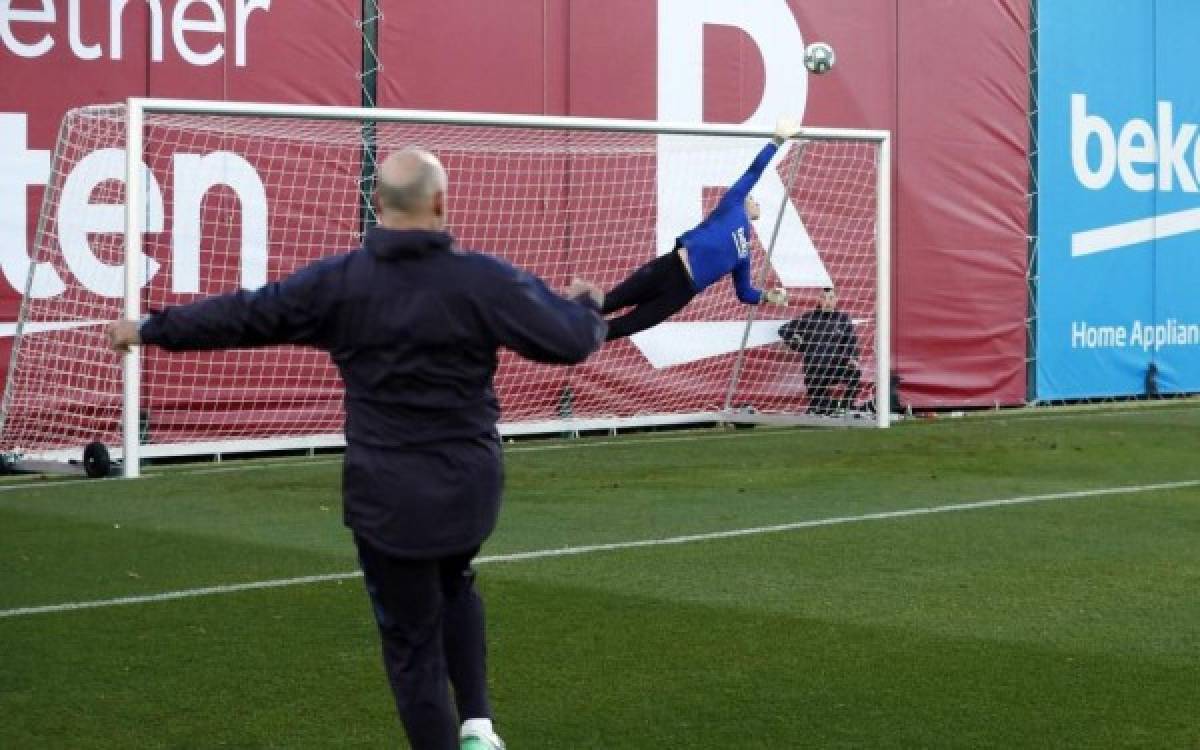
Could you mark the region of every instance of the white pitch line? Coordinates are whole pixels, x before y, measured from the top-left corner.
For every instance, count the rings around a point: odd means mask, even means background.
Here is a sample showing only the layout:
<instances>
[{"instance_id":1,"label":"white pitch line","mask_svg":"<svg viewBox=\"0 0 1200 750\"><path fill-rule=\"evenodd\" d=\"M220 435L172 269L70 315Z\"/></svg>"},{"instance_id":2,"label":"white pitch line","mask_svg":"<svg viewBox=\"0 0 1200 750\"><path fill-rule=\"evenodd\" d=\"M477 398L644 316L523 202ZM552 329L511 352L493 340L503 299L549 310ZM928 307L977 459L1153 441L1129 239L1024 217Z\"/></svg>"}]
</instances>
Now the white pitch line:
<instances>
[{"instance_id":1,"label":"white pitch line","mask_svg":"<svg viewBox=\"0 0 1200 750\"><path fill-rule=\"evenodd\" d=\"M98 600L0 610L0 619L13 617L135 604L150 603L252 590L265 589L349 579L362 576L360 571L327 574L226 585L222 585L137 596L122 597L104 600Z\"/></svg>"},{"instance_id":2,"label":"white pitch line","mask_svg":"<svg viewBox=\"0 0 1200 750\"><path fill-rule=\"evenodd\" d=\"M1102 488L997 499L810 520L775 525L735 529L662 538L539 550L478 557L475 564L504 563L669 545L675 545L847 524L1055 501L1180 489L1200 486L1200 479L1151 484ZM164 601L238 592L353 579L362 576L360 571L345 572L197 588L137 596L0 610L0 619L14 617Z\"/></svg>"}]
</instances>

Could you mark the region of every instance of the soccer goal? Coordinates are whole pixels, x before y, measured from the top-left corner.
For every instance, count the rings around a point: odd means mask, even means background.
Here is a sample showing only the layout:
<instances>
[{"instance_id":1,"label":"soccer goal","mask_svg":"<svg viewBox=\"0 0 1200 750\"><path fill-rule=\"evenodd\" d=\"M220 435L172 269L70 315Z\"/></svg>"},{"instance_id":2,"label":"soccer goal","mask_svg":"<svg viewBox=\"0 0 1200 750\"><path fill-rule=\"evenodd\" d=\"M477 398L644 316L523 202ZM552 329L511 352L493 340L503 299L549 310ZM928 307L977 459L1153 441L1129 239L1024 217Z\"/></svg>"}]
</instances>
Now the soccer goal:
<instances>
[{"instance_id":1,"label":"soccer goal","mask_svg":"<svg viewBox=\"0 0 1200 750\"><path fill-rule=\"evenodd\" d=\"M337 373L323 353L296 347L181 354L145 349L121 358L105 349L103 322L278 279L319 258L353 249L374 217L368 197L376 160L394 149L416 144L437 153L450 173L449 227L462 247L496 254L562 288L576 275L610 287L647 260L672 249L675 237L698 222L746 167L771 133L743 126L237 103L132 99L125 104L72 110L62 124L36 235L0 415L0 448L9 460L67 460L95 441L112 447L126 475L137 475L139 458L342 445L342 393ZM782 147L753 193L763 208L754 249L754 276L759 285L789 288L789 306L743 306L725 281L711 288L668 323L607 346L581 366L562 368L536 365L503 353L496 377L505 434L557 433L705 422L810 422L886 426L888 422L890 137L884 132L813 128ZM852 326L853 344L825 344L819 355L796 344L820 340L818 331L783 341L779 329L820 301L824 287L833 287ZM859 373L856 388L844 383L829 409L813 409L817 382L808 361L827 356L844 359Z\"/></svg>"}]
</instances>

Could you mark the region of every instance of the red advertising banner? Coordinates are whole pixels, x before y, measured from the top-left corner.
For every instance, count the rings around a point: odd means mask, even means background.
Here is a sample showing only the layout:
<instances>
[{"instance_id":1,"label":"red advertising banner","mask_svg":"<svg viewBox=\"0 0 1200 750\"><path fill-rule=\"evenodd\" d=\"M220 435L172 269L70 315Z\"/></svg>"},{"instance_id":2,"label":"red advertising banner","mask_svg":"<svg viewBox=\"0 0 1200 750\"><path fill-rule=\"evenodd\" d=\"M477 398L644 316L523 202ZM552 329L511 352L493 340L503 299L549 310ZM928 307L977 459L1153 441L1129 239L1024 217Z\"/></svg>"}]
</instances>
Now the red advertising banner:
<instances>
[{"instance_id":1,"label":"red advertising banner","mask_svg":"<svg viewBox=\"0 0 1200 750\"><path fill-rule=\"evenodd\" d=\"M0 367L7 368L13 326L28 273L29 253L59 125L66 110L84 105L119 102L130 96L149 96L337 104L359 103L360 34L357 24L361 4L355 0L288 3L280 0L156 0L80 2L76 0L11 0L0 5L0 324ZM33 293L44 297L62 292L63 280L47 277Z\"/></svg>"},{"instance_id":2,"label":"red advertising banner","mask_svg":"<svg viewBox=\"0 0 1200 750\"><path fill-rule=\"evenodd\" d=\"M901 389L914 404L994 405L1023 403L1026 397L1027 288L1030 167L1029 163L1029 0L999 0L989 3L948 3L937 0L907 0L897 4L897 200L894 333L897 370L903 379Z\"/></svg>"},{"instance_id":3,"label":"red advertising banner","mask_svg":"<svg viewBox=\"0 0 1200 750\"><path fill-rule=\"evenodd\" d=\"M798 114L809 125L889 130L894 134L893 362L905 400L917 406L1019 403L1025 398L1028 141L1028 0L951 5L933 0L765 3L677 2L673 0L576 0L568 3L446 1L385 3L380 35L380 106L712 122L746 122L769 129L780 113ZM281 0L11 0L0 7L0 366L6 368L14 321L28 275L32 238L59 122L68 108L138 95L329 104L358 104L361 44L358 1L288 2ZM790 286L805 300L824 282L846 290L845 303L867 305L853 288L862 272L829 256L836 232L824 228L813 236L820 272L793 278L777 263L765 280ZM638 225L637 246L622 257L631 270L689 227L654 200L626 208ZM648 178L688 196L699 212L726 181L715 174L691 175L651 157ZM690 323L725 323L745 313L720 284L679 320ZM838 52L837 66L830 76L809 76L802 67L803 44L827 40ZM38 274L29 294L50 299L72 285L71 268L60 264L52 274ZM152 168L171 203L179 161L167 154ZM150 243L164 282L180 274L172 249ZM653 363L647 358L632 380L656 378L663 367L700 368L695 362ZM567 208L587 202L586 187L574 182L557 197ZM816 196L794 195L789 210L812 213ZM350 158L339 169L339 180L351 184L358 164ZM160 229L168 237L178 229L169 210ZM546 384L546 398L561 398L561 383ZM792 387L759 380L751 391ZM541 164L540 172L569 174L562 165ZM102 199L90 193L77 198L84 209ZM109 190L111 206L124 199Z\"/></svg>"},{"instance_id":4,"label":"red advertising banner","mask_svg":"<svg viewBox=\"0 0 1200 750\"><path fill-rule=\"evenodd\" d=\"M524 0L483 6L471 0L448 0L434 5L411 3L385 17L381 50L384 66L379 102L386 106L715 122L752 122L769 128L780 112L802 113L808 125L890 130L894 137L893 328L894 367L904 401L916 406L1016 404L1025 401L1028 195L1029 2L947 3L935 0L760 3L680 3L667 0L585 0L563 4ZM800 45L817 40L831 42L839 56L833 74L804 78ZM658 236L658 250L672 237Z\"/></svg>"}]
</instances>

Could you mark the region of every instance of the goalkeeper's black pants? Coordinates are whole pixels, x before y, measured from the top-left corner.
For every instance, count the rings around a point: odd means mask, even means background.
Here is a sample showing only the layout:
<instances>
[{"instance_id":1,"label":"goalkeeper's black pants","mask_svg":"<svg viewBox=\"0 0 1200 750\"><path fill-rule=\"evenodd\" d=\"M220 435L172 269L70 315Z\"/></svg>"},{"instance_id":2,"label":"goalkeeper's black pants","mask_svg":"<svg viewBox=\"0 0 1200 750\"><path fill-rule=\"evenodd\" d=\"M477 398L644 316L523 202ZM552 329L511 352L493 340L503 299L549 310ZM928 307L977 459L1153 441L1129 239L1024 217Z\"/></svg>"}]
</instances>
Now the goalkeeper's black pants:
<instances>
[{"instance_id":1,"label":"goalkeeper's black pants","mask_svg":"<svg viewBox=\"0 0 1200 750\"><path fill-rule=\"evenodd\" d=\"M607 340L623 338L661 323L686 306L696 295L691 279L678 250L659 257L645 264L606 294L601 313L607 314L632 306L632 310L608 321Z\"/></svg>"},{"instance_id":2,"label":"goalkeeper's black pants","mask_svg":"<svg viewBox=\"0 0 1200 750\"><path fill-rule=\"evenodd\" d=\"M486 687L486 647L483 603L474 588L474 573L470 564L478 549L441 559L425 560L396 558L377 549L356 534L359 559L382 641L383 661L398 712L413 750L459 750L459 722L470 718L492 718ZM450 685L454 691L454 704L450 701Z\"/></svg>"}]
</instances>

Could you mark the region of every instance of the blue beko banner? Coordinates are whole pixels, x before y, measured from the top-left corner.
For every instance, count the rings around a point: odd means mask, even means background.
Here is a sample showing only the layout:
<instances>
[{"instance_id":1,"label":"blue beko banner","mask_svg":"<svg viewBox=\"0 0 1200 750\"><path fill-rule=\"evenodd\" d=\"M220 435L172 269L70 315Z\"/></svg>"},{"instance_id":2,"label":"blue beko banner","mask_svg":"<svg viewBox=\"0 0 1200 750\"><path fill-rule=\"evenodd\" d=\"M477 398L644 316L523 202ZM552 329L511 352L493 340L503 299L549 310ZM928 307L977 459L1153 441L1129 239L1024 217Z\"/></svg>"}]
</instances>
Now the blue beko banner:
<instances>
[{"instance_id":1,"label":"blue beko banner","mask_svg":"<svg viewBox=\"0 0 1200 750\"><path fill-rule=\"evenodd\" d=\"M1200 392L1200 84L1200 55L1193 40L1200 28L1200 2L1193 0L1042 0L1038 10L1038 108L1037 197L1039 248L1037 260L1036 397L1042 400L1087 398L1145 393L1149 370L1159 392Z\"/></svg>"}]
</instances>

